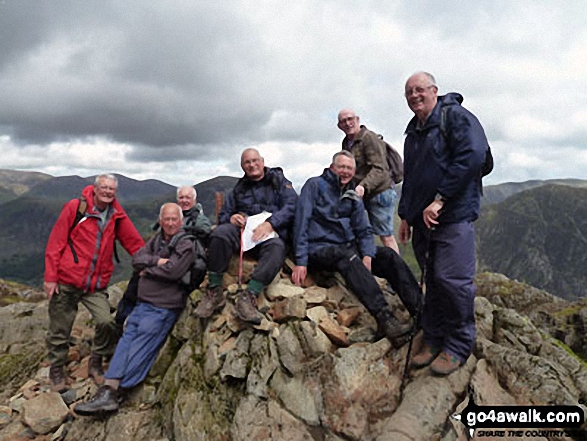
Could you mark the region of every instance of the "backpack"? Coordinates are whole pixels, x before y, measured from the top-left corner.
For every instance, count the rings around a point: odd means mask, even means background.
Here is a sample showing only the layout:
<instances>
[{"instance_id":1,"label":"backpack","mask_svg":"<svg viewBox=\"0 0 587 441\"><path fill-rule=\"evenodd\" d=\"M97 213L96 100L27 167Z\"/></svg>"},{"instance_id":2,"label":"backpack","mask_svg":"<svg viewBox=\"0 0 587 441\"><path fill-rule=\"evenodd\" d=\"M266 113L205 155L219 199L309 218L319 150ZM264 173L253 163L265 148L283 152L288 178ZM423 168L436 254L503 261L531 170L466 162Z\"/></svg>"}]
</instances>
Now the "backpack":
<instances>
[{"instance_id":1,"label":"backpack","mask_svg":"<svg viewBox=\"0 0 587 441\"><path fill-rule=\"evenodd\" d=\"M481 169L481 179L491 173L494 167L494 162L490 146L487 144L484 162ZM440 130L447 144L449 139L447 127L447 115L449 110L449 106L444 106L441 110Z\"/></svg>"},{"instance_id":2,"label":"backpack","mask_svg":"<svg viewBox=\"0 0 587 441\"><path fill-rule=\"evenodd\" d=\"M397 184L401 183L403 179L404 171L403 162L401 157L397 151L388 143L384 140L382 135L378 135L380 139L384 142L386 149L386 159L389 169L391 178L393 183Z\"/></svg>"},{"instance_id":3,"label":"backpack","mask_svg":"<svg viewBox=\"0 0 587 441\"><path fill-rule=\"evenodd\" d=\"M73 255L74 263L78 264L79 260L76 252L74 246L73 242L71 238L71 234L74 229L81 221L85 217L87 210L88 203L84 197L80 196L78 199L78 206L74 220L68 232L68 236L67 241ZM120 261L117 250L116 241L115 239L114 244L114 257L116 262L120 264Z\"/></svg>"},{"instance_id":4,"label":"backpack","mask_svg":"<svg viewBox=\"0 0 587 441\"><path fill-rule=\"evenodd\" d=\"M199 287L206 275L207 265L206 251L199 238L191 234L180 232L173 237L170 242L169 245L170 252L173 252L181 239L186 238L191 240L195 256L194 262L191 265L188 270L178 282L185 290L187 294L189 294Z\"/></svg>"}]
</instances>

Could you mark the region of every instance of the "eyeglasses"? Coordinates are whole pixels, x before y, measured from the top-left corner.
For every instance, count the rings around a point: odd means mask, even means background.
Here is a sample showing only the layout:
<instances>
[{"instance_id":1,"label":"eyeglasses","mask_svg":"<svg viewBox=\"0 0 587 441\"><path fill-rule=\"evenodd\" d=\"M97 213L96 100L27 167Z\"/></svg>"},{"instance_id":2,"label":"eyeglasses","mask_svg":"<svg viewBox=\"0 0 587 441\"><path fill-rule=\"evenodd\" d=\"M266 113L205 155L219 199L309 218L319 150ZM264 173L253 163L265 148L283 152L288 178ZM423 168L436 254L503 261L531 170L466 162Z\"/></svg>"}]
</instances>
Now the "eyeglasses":
<instances>
[{"instance_id":1,"label":"eyeglasses","mask_svg":"<svg viewBox=\"0 0 587 441\"><path fill-rule=\"evenodd\" d=\"M433 85L428 85L430 86L422 87L420 86L414 87L406 91L404 94L405 97L411 96L413 94L421 94L425 92L426 90L437 86Z\"/></svg>"},{"instance_id":2,"label":"eyeglasses","mask_svg":"<svg viewBox=\"0 0 587 441\"><path fill-rule=\"evenodd\" d=\"M109 186L105 185L100 185L98 188L101 190L117 191L117 187Z\"/></svg>"}]
</instances>

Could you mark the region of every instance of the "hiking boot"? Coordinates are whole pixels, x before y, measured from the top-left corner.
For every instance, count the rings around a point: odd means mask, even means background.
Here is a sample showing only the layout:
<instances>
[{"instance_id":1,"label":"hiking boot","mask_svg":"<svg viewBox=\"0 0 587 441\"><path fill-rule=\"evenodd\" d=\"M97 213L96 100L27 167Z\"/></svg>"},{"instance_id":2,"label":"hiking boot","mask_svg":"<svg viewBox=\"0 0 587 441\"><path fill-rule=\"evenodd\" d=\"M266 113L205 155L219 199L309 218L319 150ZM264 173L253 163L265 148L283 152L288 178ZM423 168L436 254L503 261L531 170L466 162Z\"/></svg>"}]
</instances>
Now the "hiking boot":
<instances>
[{"instance_id":1,"label":"hiking boot","mask_svg":"<svg viewBox=\"0 0 587 441\"><path fill-rule=\"evenodd\" d=\"M412 359L410 363L410 367L421 368L426 366L433 362L433 361L438 355L441 349L428 344L423 344L420 350Z\"/></svg>"},{"instance_id":2,"label":"hiking boot","mask_svg":"<svg viewBox=\"0 0 587 441\"><path fill-rule=\"evenodd\" d=\"M49 377L51 384L51 390L54 392L58 392L60 393L67 390L67 383L65 375L62 366L57 366L51 365L49 372Z\"/></svg>"},{"instance_id":3,"label":"hiking boot","mask_svg":"<svg viewBox=\"0 0 587 441\"><path fill-rule=\"evenodd\" d=\"M237 296L235 309L237 317L244 321L252 323L258 325L262 322L258 312L257 305L257 299L254 293L248 290L245 290Z\"/></svg>"},{"instance_id":4,"label":"hiking boot","mask_svg":"<svg viewBox=\"0 0 587 441\"><path fill-rule=\"evenodd\" d=\"M103 412L116 412L119 408L118 395L118 391L109 386L101 386L94 397L87 402L78 404L74 408L74 412L79 415L88 416Z\"/></svg>"},{"instance_id":5,"label":"hiking boot","mask_svg":"<svg viewBox=\"0 0 587 441\"><path fill-rule=\"evenodd\" d=\"M201 318L209 318L216 311L220 309L225 305L226 301L224 297L222 286L218 285L216 286L208 285L204 296L199 303L197 307L193 312L194 315Z\"/></svg>"},{"instance_id":6,"label":"hiking boot","mask_svg":"<svg viewBox=\"0 0 587 441\"><path fill-rule=\"evenodd\" d=\"M445 376L455 371L460 367L461 363L459 359L443 351L435 359L430 366L431 371L435 374L439 376Z\"/></svg>"},{"instance_id":7,"label":"hiking boot","mask_svg":"<svg viewBox=\"0 0 587 441\"><path fill-rule=\"evenodd\" d=\"M101 385L104 383L104 374L102 362L102 356L93 352L91 352L88 364L88 376L92 378L96 384Z\"/></svg>"},{"instance_id":8,"label":"hiking boot","mask_svg":"<svg viewBox=\"0 0 587 441\"><path fill-rule=\"evenodd\" d=\"M376 319L378 326L377 335L382 337L385 336L392 344L395 348L399 348L408 341L408 338L403 338L408 336L412 329L412 325L411 322L404 323L400 323L389 310L382 310L377 314Z\"/></svg>"}]
</instances>

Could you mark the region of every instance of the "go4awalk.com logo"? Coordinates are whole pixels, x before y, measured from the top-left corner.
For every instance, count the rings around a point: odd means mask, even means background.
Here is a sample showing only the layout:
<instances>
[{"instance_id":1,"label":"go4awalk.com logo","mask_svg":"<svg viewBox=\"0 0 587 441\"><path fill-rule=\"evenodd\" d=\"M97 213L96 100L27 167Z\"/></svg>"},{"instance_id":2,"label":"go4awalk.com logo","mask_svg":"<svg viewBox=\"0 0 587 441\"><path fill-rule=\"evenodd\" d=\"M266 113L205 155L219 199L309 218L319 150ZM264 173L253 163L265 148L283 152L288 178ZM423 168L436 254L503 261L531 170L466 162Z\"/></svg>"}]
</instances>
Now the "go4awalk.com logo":
<instances>
[{"instance_id":1,"label":"go4awalk.com logo","mask_svg":"<svg viewBox=\"0 0 587 441\"><path fill-rule=\"evenodd\" d=\"M462 422L468 430L470 437L516 437L526 439L534 437L555 437L572 436L578 433L585 420L584 410L578 405L560 406L479 406L475 404L470 390L468 404L460 414L456 414L451 417Z\"/></svg>"}]
</instances>

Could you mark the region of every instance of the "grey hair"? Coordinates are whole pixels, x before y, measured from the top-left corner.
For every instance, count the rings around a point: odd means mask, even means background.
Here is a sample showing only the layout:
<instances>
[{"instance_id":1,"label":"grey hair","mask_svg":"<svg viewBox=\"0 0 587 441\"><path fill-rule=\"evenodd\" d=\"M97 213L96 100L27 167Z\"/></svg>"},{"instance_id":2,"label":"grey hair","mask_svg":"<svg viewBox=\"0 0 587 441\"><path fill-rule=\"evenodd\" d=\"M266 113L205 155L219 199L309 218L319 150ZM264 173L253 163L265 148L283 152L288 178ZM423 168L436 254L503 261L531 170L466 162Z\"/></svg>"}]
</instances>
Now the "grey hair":
<instances>
[{"instance_id":1,"label":"grey hair","mask_svg":"<svg viewBox=\"0 0 587 441\"><path fill-rule=\"evenodd\" d=\"M183 221L184 216L181 208L178 204L171 202L163 204L160 208L159 215L159 219L161 219L162 218L164 209L168 206L172 206L176 208L177 208L178 213L181 220Z\"/></svg>"},{"instance_id":2,"label":"grey hair","mask_svg":"<svg viewBox=\"0 0 587 441\"><path fill-rule=\"evenodd\" d=\"M421 72L417 72L411 76L418 75L420 74L426 76L430 83L430 86L437 86L436 80L434 76L431 73L423 71L419 71Z\"/></svg>"},{"instance_id":3,"label":"grey hair","mask_svg":"<svg viewBox=\"0 0 587 441\"><path fill-rule=\"evenodd\" d=\"M353 155L353 154L348 151L344 150L338 151L340 152L335 153L332 159L332 164L334 164L336 165L337 158L340 156L344 156L350 159L352 159L354 165L355 164L356 165L354 156Z\"/></svg>"},{"instance_id":4,"label":"grey hair","mask_svg":"<svg viewBox=\"0 0 587 441\"><path fill-rule=\"evenodd\" d=\"M94 182L94 186L97 187L99 184L99 182L101 179L113 181L118 185L118 180L114 174L108 173L104 173L97 176L96 177Z\"/></svg>"},{"instance_id":5,"label":"grey hair","mask_svg":"<svg viewBox=\"0 0 587 441\"><path fill-rule=\"evenodd\" d=\"M197 193L196 189L192 186L180 186L182 187L178 187L176 193L176 197L179 197L179 194L181 190L186 189L190 189L193 193L193 200L195 201L197 198Z\"/></svg>"}]
</instances>

